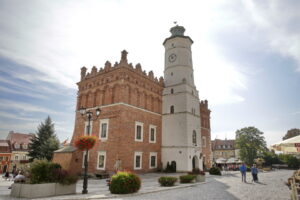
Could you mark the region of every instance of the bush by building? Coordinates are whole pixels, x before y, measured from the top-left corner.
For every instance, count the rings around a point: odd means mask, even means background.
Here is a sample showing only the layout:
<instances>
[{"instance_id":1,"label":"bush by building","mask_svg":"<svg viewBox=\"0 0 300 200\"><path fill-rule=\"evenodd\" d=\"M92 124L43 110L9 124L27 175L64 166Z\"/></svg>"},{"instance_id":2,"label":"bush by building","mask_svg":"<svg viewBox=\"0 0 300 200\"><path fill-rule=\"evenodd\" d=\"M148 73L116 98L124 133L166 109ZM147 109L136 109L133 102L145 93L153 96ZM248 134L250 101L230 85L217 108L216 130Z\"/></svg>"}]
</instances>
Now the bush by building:
<instances>
[{"instance_id":1,"label":"bush by building","mask_svg":"<svg viewBox=\"0 0 300 200\"><path fill-rule=\"evenodd\" d=\"M67 185L72 184L77 182L77 178L78 177L69 175L67 171L62 169L60 165L59 164L50 162L46 160L38 160L33 162L31 166L29 172L30 176L29 174L30 183L32 184L51 183L55 183L55 182Z\"/></svg>"},{"instance_id":2,"label":"bush by building","mask_svg":"<svg viewBox=\"0 0 300 200\"><path fill-rule=\"evenodd\" d=\"M178 179L175 177L165 176L167 177L161 177L158 179L158 183L159 182L161 186L174 186L175 182L177 182Z\"/></svg>"},{"instance_id":3,"label":"bush by building","mask_svg":"<svg viewBox=\"0 0 300 200\"><path fill-rule=\"evenodd\" d=\"M191 183L194 179L195 181L196 175L193 175L189 174L188 175L184 175L180 176L180 183Z\"/></svg>"},{"instance_id":4,"label":"bush by building","mask_svg":"<svg viewBox=\"0 0 300 200\"><path fill-rule=\"evenodd\" d=\"M168 161L167 163L166 170L165 168L164 172L169 173L175 173L176 171L176 163L177 162L173 161L172 160L171 165Z\"/></svg>"},{"instance_id":5,"label":"bush by building","mask_svg":"<svg viewBox=\"0 0 300 200\"><path fill-rule=\"evenodd\" d=\"M125 194L137 192L140 189L141 185L141 181L139 177L137 175L130 172L122 172L120 171L116 174L112 176L109 188L111 193L116 194Z\"/></svg>"},{"instance_id":6,"label":"bush by building","mask_svg":"<svg viewBox=\"0 0 300 200\"><path fill-rule=\"evenodd\" d=\"M211 169L210 167L209 174L214 175L221 175L221 172L219 168L217 167L212 167Z\"/></svg>"}]
</instances>

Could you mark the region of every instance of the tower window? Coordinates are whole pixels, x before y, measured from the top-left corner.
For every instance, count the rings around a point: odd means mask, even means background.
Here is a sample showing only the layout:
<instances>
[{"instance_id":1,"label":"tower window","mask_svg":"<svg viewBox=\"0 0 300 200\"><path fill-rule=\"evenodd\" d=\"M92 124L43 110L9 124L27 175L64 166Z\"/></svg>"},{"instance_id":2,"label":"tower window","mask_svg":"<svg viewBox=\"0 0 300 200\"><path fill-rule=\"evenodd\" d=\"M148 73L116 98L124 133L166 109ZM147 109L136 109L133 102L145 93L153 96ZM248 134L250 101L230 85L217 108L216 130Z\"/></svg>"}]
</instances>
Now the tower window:
<instances>
[{"instance_id":1,"label":"tower window","mask_svg":"<svg viewBox=\"0 0 300 200\"><path fill-rule=\"evenodd\" d=\"M173 76L173 72L171 72L171 76Z\"/></svg>"},{"instance_id":2,"label":"tower window","mask_svg":"<svg viewBox=\"0 0 300 200\"><path fill-rule=\"evenodd\" d=\"M170 108L170 113L173 114L174 112L174 108L173 104Z\"/></svg>"},{"instance_id":3,"label":"tower window","mask_svg":"<svg viewBox=\"0 0 300 200\"><path fill-rule=\"evenodd\" d=\"M197 146L197 139L196 132L197 131L193 130L192 141L194 146Z\"/></svg>"},{"instance_id":4,"label":"tower window","mask_svg":"<svg viewBox=\"0 0 300 200\"><path fill-rule=\"evenodd\" d=\"M172 95L174 93L174 89L172 87L171 92Z\"/></svg>"}]
</instances>

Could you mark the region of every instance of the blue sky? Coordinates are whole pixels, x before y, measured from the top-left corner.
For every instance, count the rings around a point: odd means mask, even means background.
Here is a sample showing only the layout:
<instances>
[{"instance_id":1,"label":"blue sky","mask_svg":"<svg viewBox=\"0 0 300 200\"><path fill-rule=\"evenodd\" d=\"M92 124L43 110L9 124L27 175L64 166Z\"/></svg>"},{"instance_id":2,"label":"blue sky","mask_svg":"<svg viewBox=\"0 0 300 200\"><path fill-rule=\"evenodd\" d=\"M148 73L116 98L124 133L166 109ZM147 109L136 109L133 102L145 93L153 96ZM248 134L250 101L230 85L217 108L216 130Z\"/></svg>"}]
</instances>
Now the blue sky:
<instances>
[{"instance_id":1,"label":"blue sky","mask_svg":"<svg viewBox=\"0 0 300 200\"><path fill-rule=\"evenodd\" d=\"M103 67L107 59L113 63L119 60L121 50L126 49L129 53L128 58L133 64L140 63L146 71L153 70L156 76L163 76L164 50L162 43L165 38L170 36L169 30L175 21L186 28L186 34L194 40L192 48L195 80L201 100L208 99L211 110L212 139L219 138L234 138L236 130L248 126L254 126L263 131L268 145L277 142L290 128L300 128L300 23L300 2L295 0L281 1L277 0L257 1L168 1L146 1L131 0L125 1L91 0L81 1L77 0L29 1L3 0L0 4L0 138L4 138L10 130L27 133L36 131L38 124L50 115L55 124L56 132L60 140L71 138L74 126L76 95L77 91L76 84L79 80L80 68L85 65L90 70L92 66Z\"/></svg>"}]
</instances>

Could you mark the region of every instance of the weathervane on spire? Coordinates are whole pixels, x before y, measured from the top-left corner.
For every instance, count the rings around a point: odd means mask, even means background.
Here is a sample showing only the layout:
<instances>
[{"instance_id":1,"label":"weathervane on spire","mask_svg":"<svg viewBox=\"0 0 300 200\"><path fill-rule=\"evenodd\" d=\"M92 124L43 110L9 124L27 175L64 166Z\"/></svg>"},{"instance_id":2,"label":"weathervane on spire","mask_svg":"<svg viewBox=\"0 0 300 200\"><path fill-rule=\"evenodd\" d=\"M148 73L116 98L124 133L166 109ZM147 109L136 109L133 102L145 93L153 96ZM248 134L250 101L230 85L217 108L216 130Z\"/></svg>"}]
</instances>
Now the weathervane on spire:
<instances>
[{"instance_id":1,"label":"weathervane on spire","mask_svg":"<svg viewBox=\"0 0 300 200\"><path fill-rule=\"evenodd\" d=\"M176 25L178 25L177 22L177 21L172 22Z\"/></svg>"}]
</instances>

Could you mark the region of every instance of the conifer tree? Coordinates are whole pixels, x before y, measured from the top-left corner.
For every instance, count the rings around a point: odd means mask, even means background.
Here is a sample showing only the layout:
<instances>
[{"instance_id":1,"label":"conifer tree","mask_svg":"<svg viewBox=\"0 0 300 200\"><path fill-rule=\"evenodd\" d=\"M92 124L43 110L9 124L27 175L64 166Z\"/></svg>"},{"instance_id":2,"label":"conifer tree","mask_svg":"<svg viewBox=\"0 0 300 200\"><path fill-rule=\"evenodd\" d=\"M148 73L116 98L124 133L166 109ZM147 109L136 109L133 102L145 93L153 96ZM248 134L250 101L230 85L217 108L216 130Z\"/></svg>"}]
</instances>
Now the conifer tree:
<instances>
[{"instance_id":1,"label":"conifer tree","mask_svg":"<svg viewBox=\"0 0 300 200\"><path fill-rule=\"evenodd\" d=\"M55 133L54 126L50 117L49 116L45 119L44 124L42 121L38 128L37 132L34 137L33 136L29 145L29 154L28 154L31 158L31 160L36 159L46 159L50 161L51 160L53 156L53 152L59 148L59 142Z\"/></svg>"}]
</instances>

